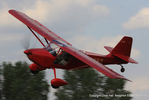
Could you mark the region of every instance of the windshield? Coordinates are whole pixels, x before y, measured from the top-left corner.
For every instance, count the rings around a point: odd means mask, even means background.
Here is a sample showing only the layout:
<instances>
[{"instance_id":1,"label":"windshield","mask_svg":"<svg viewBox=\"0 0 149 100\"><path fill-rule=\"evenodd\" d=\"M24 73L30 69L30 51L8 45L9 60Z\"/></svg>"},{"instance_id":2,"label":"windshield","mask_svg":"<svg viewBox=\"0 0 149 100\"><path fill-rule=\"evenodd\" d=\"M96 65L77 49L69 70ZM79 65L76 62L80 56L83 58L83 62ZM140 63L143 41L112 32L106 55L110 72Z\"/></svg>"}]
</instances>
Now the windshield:
<instances>
[{"instance_id":1,"label":"windshield","mask_svg":"<svg viewBox=\"0 0 149 100\"><path fill-rule=\"evenodd\" d=\"M53 56L55 56L61 52L60 48L56 45L52 43L49 43L47 47L45 49L49 51Z\"/></svg>"}]
</instances>

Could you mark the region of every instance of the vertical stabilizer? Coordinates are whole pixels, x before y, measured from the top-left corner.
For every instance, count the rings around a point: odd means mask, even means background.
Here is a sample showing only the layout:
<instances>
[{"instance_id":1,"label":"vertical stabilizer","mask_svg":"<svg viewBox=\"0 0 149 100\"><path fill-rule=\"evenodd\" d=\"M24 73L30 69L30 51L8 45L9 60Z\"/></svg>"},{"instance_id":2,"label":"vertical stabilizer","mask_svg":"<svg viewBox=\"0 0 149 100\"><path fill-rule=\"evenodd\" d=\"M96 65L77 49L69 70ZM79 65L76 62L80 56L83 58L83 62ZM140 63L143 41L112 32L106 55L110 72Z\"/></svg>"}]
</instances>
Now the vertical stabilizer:
<instances>
[{"instance_id":1,"label":"vertical stabilizer","mask_svg":"<svg viewBox=\"0 0 149 100\"><path fill-rule=\"evenodd\" d=\"M133 41L132 37L124 36L120 41L113 49L111 52L111 54L115 55L116 54L122 55L125 56L130 57L131 52L132 42Z\"/></svg>"}]
</instances>

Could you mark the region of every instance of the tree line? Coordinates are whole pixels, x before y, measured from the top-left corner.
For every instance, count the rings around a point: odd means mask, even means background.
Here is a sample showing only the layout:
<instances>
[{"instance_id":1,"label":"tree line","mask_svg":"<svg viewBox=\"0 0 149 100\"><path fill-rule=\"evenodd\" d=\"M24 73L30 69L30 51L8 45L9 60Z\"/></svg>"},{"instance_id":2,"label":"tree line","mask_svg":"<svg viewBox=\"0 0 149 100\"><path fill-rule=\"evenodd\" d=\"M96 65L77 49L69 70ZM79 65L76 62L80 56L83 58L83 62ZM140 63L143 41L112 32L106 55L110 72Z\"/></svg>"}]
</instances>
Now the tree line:
<instances>
[{"instance_id":1,"label":"tree line","mask_svg":"<svg viewBox=\"0 0 149 100\"><path fill-rule=\"evenodd\" d=\"M41 72L38 74L36 76L31 73L30 72L29 67L28 69L28 64L25 62L16 62L15 64L9 63L4 62L1 66L1 100L47 100L47 95L49 91L49 86L47 82L44 77L45 77L45 73L43 72Z\"/></svg>"},{"instance_id":2,"label":"tree line","mask_svg":"<svg viewBox=\"0 0 149 100\"><path fill-rule=\"evenodd\" d=\"M125 80L117 79L111 79L101 75L100 73L95 70L91 68L87 68L87 69L76 70L64 71L64 74L63 79L67 81L69 84L65 86L63 86L56 90L55 95L56 99L54 100L130 100L133 98L130 96L131 92L127 90L125 90L125 85L126 81ZM6 62L3 62L0 66L0 100L48 100L48 93L50 93L49 84L50 81L45 80L45 75L46 75L44 71L42 71L35 75L33 75L30 71L28 67L28 63L19 61L14 64ZM49 100L51 100L50 97Z\"/></svg>"}]
</instances>

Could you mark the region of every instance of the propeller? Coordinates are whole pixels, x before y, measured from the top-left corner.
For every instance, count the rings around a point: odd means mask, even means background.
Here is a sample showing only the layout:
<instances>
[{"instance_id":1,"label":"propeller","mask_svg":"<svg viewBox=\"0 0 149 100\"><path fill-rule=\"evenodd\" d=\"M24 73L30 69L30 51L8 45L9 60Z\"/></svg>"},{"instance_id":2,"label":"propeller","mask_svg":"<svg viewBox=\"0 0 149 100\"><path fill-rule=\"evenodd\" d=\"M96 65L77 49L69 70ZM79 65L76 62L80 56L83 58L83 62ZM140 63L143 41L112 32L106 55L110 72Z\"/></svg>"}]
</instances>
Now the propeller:
<instances>
[{"instance_id":1,"label":"propeller","mask_svg":"<svg viewBox=\"0 0 149 100\"><path fill-rule=\"evenodd\" d=\"M41 44L39 44L37 39L36 38L32 38L32 35L30 34L25 34L22 39L21 42L20 42L24 50L25 49L26 50L30 48L34 48L41 47ZM47 40L41 37L40 37L43 42L45 43L46 42L48 46L49 42ZM38 35L38 37L39 37L39 36ZM42 47L43 47L43 46L42 45Z\"/></svg>"},{"instance_id":2,"label":"propeller","mask_svg":"<svg viewBox=\"0 0 149 100\"><path fill-rule=\"evenodd\" d=\"M31 44L30 43L31 36L28 34L29 35L24 35L23 39L21 40L21 44L24 50L25 48L25 50L29 49Z\"/></svg>"},{"instance_id":3,"label":"propeller","mask_svg":"<svg viewBox=\"0 0 149 100\"><path fill-rule=\"evenodd\" d=\"M26 50L30 48L30 42L31 38L30 34L26 34L25 36L24 34L24 37L22 41L21 42L24 49ZM44 47L46 47L46 45L42 42L40 38L39 37L41 36L37 36L34 32L30 27L28 27L29 29L37 39L43 46ZM44 42L48 43L46 44L49 45L49 43L47 39L45 38L41 38L45 40ZM35 45L34 44L34 46L35 46Z\"/></svg>"}]
</instances>

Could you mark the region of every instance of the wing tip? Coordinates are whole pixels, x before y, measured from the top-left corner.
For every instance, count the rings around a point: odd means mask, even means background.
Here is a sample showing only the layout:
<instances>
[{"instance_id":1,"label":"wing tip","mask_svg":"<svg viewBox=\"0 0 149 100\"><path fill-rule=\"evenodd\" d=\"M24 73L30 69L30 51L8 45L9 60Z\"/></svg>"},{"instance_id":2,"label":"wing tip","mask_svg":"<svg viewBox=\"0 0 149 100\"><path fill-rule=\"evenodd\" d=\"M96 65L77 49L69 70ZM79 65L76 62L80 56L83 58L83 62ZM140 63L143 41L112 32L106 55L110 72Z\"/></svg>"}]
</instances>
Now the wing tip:
<instances>
[{"instance_id":1,"label":"wing tip","mask_svg":"<svg viewBox=\"0 0 149 100\"><path fill-rule=\"evenodd\" d=\"M127 81L132 82L132 81L126 78L122 78Z\"/></svg>"},{"instance_id":2,"label":"wing tip","mask_svg":"<svg viewBox=\"0 0 149 100\"><path fill-rule=\"evenodd\" d=\"M132 81L128 79L121 75L116 75L118 76L112 77L110 78L117 79L122 79L127 81L132 82Z\"/></svg>"},{"instance_id":3,"label":"wing tip","mask_svg":"<svg viewBox=\"0 0 149 100\"><path fill-rule=\"evenodd\" d=\"M132 82L132 81L128 79L123 76L118 76L114 77L110 77L108 78L115 79L119 79L127 81Z\"/></svg>"},{"instance_id":4,"label":"wing tip","mask_svg":"<svg viewBox=\"0 0 149 100\"><path fill-rule=\"evenodd\" d=\"M10 13L15 10L11 9L7 11Z\"/></svg>"},{"instance_id":5,"label":"wing tip","mask_svg":"<svg viewBox=\"0 0 149 100\"><path fill-rule=\"evenodd\" d=\"M127 81L132 82L132 81L124 77L120 77L117 79L122 79Z\"/></svg>"},{"instance_id":6,"label":"wing tip","mask_svg":"<svg viewBox=\"0 0 149 100\"><path fill-rule=\"evenodd\" d=\"M10 14L16 10L13 9L11 9L7 11L10 13Z\"/></svg>"}]
</instances>

